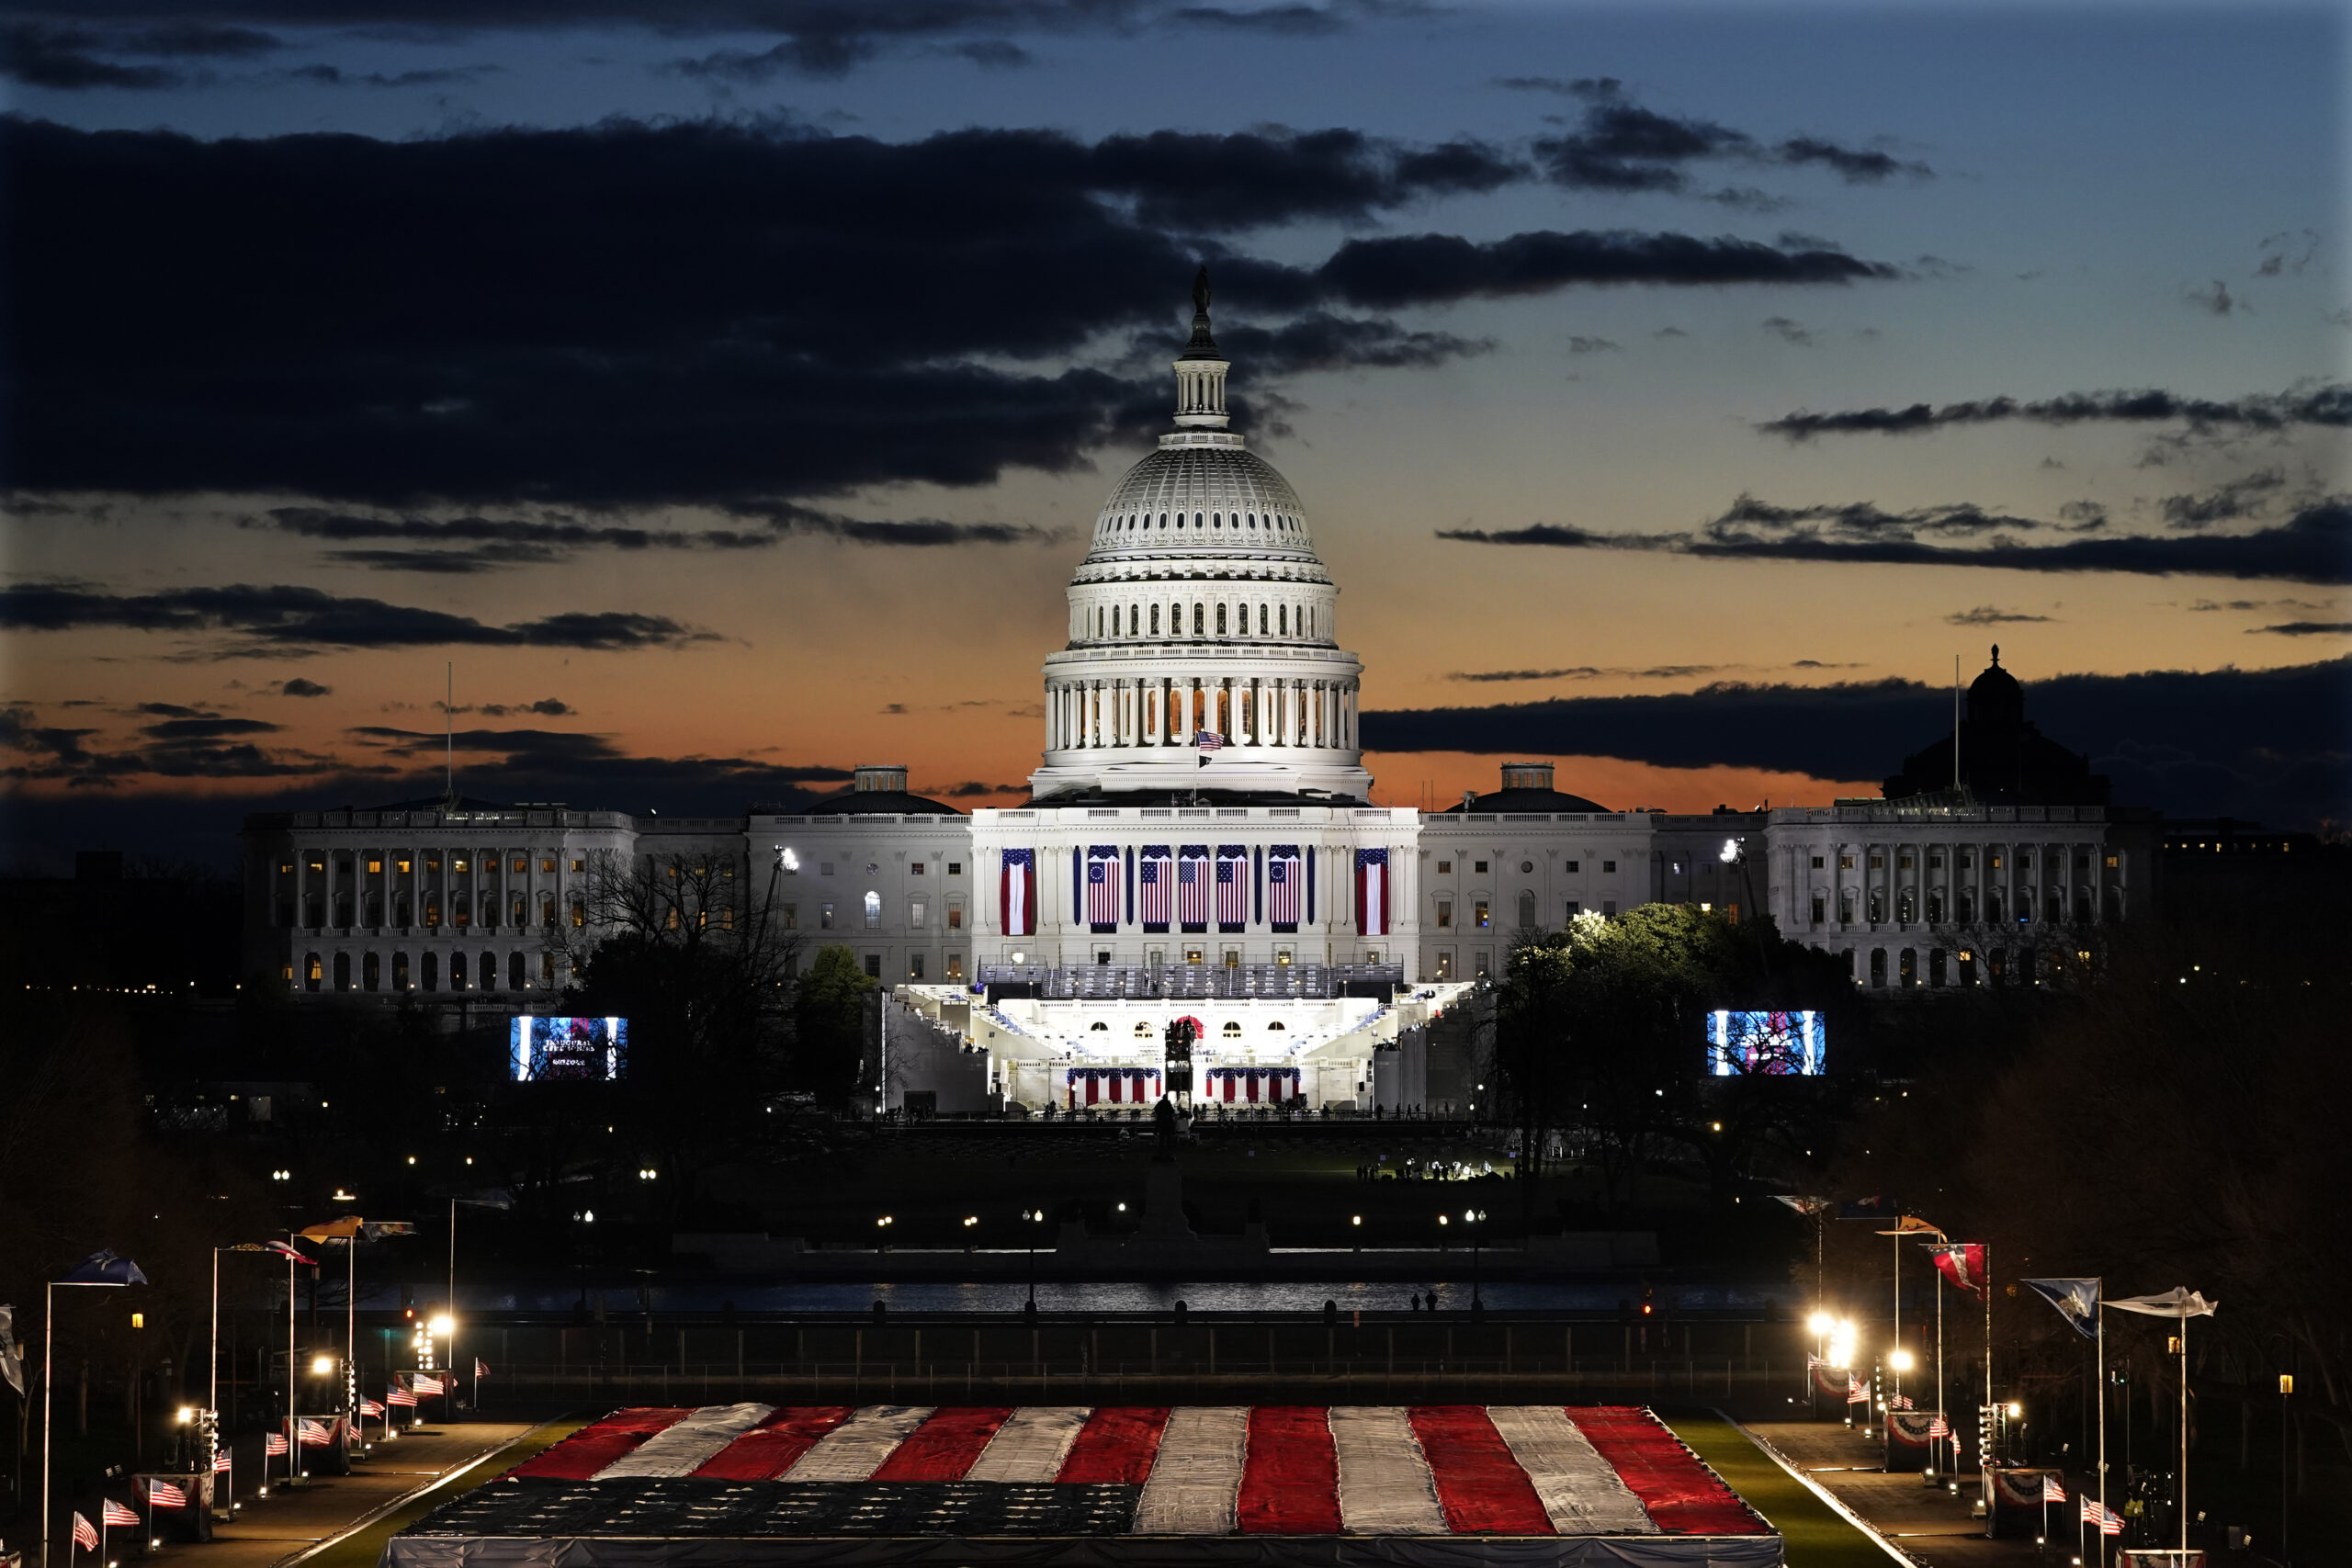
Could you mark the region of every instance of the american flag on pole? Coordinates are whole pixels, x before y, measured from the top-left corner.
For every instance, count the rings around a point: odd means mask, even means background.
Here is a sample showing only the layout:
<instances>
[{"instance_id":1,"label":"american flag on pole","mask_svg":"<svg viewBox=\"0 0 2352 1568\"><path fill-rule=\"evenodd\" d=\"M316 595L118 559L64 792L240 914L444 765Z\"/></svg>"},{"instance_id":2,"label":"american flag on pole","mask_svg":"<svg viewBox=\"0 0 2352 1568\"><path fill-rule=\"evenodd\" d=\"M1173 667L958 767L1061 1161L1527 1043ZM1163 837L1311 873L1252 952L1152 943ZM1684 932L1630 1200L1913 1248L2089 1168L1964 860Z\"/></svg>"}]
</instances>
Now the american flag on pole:
<instances>
[{"instance_id":1,"label":"american flag on pole","mask_svg":"<svg viewBox=\"0 0 2352 1568\"><path fill-rule=\"evenodd\" d=\"M1204 931L1209 919L1211 863L1209 846L1202 844L1182 846L1178 852L1178 919L1187 931Z\"/></svg>"},{"instance_id":2,"label":"american flag on pole","mask_svg":"<svg viewBox=\"0 0 2352 1568\"><path fill-rule=\"evenodd\" d=\"M562 1561L595 1565L597 1548L616 1537L748 1536L738 1520L757 1519L761 1542L838 1546L840 1536L919 1536L951 1549L975 1538L1028 1537L1040 1562L1046 1537L1086 1548L1062 1556L1100 1563L1181 1562L1184 1548L1268 1536L1256 1561L1333 1561L1334 1537L1378 1538L1380 1562L1420 1565L1469 1562L1484 1538L1549 1538L1545 1562L1584 1562L1577 1538L1612 1537L1611 1560L1763 1568L1781 1562L1781 1544L1770 1527L1649 1412L1636 1407L1544 1405L1046 1407L785 1407L742 1404L617 1411L516 1467L504 1483L458 1497L395 1540L387 1564L448 1562L458 1541L550 1532L518 1520L563 1518ZM648 1507L727 1485L725 1507ZM1231 1550L1201 1561L1238 1561Z\"/></svg>"},{"instance_id":3,"label":"american flag on pole","mask_svg":"<svg viewBox=\"0 0 2352 1568\"><path fill-rule=\"evenodd\" d=\"M362 1416L381 1418L385 1416L385 1406L373 1399L363 1397L360 1402L360 1409Z\"/></svg>"},{"instance_id":4,"label":"american flag on pole","mask_svg":"<svg viewBox=\"0 0 2352 1568\"><path fill-rule=\"evenodd\" d=\"M2067 1499L2067 1495L2056 1475L2044 1475L2042 1484L2041 1499L2043 1503L2062 1503Z\"/></svg>"},{"instance_id":5,"label":"american flag on pole","mask_svg":"<svg viewBox=\"0 0 2352 1568\"><path fill-rule=\"evenodd\" d=\"M474 1368L474 1376L478 1379L491 1377L491 1371L485 1361L477 1357Z\"/></svg>"},{"instance_id":6,"label":"american flag on pole","mask_svg":"<svg viewBox=\"0 0 2352 1568\"><path fill-rule=\"evenodd\" d=\"M140 1517L130 1506L110 1498L106 1498L102 1509L101 1522L107 1527L127 1526L136 1526L141 1523Z\"/></svg>"},{"instance_id":7,"label":"american flag on pole","mask_svg":"<svg viewBox=\"0 0 2352 1568\"><path fill-rule=\"evenodd\" d=\"M265 1441L265 1457L277 1457L286 1455L289 1449L288 1438L283 1432L273 1432L266 1434Z\"/></svg>"},{"instance_id":8,"label":"american flag on pole","mask_svg":"<svg viewBox=\"0 0 2352 1568\"><path fill-rule=\"evenodd\" d=\"M151 1507L183 1508L188 1506L186 1492L174 1483L151 1477L148 1483L148 1500Z\"/></svg>"},{"instance_id":9,"label":"american flag on pole","mask_svg":"<svg viewBox=\"0 0 2352 1568\"><path fill-rule=\"evenodd\" d=\"M99 1545L99 1539L96 1528L76 1510L72 1515L72 1539L74 1545L84 1550L96 1551Z\"/></svg>"},{"instance_id":10,"label":"american flag on pole","mask_svg":"<svg viewBox=\"0 0 2352 1568\"><path fill-rule=\"evenodd\" d=\"M2085 1496L2080 1499L2080 1522L2098 1527L2104 1535L2116 1536L2122 1532L2125 1521L2121 1516L2094 1498Z\"/></svg>"},{"instance_id":11,"label":"american flag on pole","mask_svg":"<svg viewBox=\"0 0 2352 1568\"><path fill-rule=\"evenodd\" d=\"M1389 929L1389 864L1387 849L1358 849L1355 857L1355 895L1358 933L1366 936L1385 935Z\"/></svg>"},{"instance_id":12,"label":"american flag on pole","mask_svg":"<svg viewBox=\"0 0 2352 1568\"><path fill-rule=\"evenodd\" d=\"M1849 1405L1858 1404L1866 1404L1870 1403L1870 1394L1868 1387L1860 1377L1849 1375L1847 1402Z\"/></svg>"},{"instance_id":13,"label":"american flag on pole","mask_svg":"<svg viewBox=\"0 0 2352 1568\"><path fill-rule=\"evenodd\" d=\"M1237 931L1246 928L1248 912L1249 853L1246 845L1219 845L1216 866L1216 920L1221 931Z\"/></svg>"},{"instance_id":14,"label":"american flag on pole","mask_svg":"<svg viewBox=\"0 0 2352 1568\"><path fill-rule=\"evenodd\" d=\"M303 1446L327 1447L333 1440L326 1427L316 1419L303 1418L299 1422L298 1436L300 1443Z\"/></svg>"},{"instance_id":15,"label":"american flag on pole","mask_svg":"<svg viewBox=\"0 0 2352 1568\"><path fill-rule=\"evenodd\" d=\"M1035 852L1033 848L1005 849L1001 853L1001 922L1003 932L1009 936L1035 934L1035 927L1036 890Z\"/></svg>"},{"instance_id":16,"label":"american flag on pole","mask_svg":"<svg viewBox=\"0 0 2352 1568\"><path fill-rule=\"evenodd\" d=\"M1087 920L1096 932L1116 931L1119 924L1121 898L1120 872L1120 852L1116 845L1098 845L1088 848L1085 864Z\"/></svg>"},{"instance_id":17,"label":"american flag on pole","mask_svg":"<svg viewBox=\"0 0 2352 1568\"><path fill-rule=\"evenodd\" d=\"M1943 1414L1939 1412L1932 1416L1928 1434L1930 1439L1948 1438L1951 1436L1951 1430Z\"/></svg>"},{"instance_id":18,"label":"american flag on pole","mask_svg":"<svg viewBox=\"0 0 2352 1568\"><path fill-rule=\"evenodd\" d=\"M422 1372L412 1374L411 1383L413 1393L419 1396L439 1396L445 1392L443 1382L437 1376Z\"/></svg>"},{"instance_id":19,"label":"american flag on pole","mask_svg":"<svg viewBox=\"0 0 2352 1568\"><path fill-rule=\"evenodd\" d=\"M1914 1403L1911 1396L1897 1393L1891 1396L1888 1408L1907 1411L1914 1409Z\"/></svg>"},{"instance_id":20,"label":"american flag on pole","mask_svg":"<svg viewBox=\"0 0 2352 1568\"><path fill-rule=\"evenodd\" d=\"M1137 869L1139 886L1140 919L1148 930L1166 931L1173 919L1174 885L1173 863L1169 845L1145 845L1139 852Z\"/></svg>"},{"instance_id":21,"label":"american flag on pole","mask_svg":"<svg viewBox=\"0 0 2352 1568\"><path fill-rule=\"evenodd\" d=\"M1204 729L1195 733L1193 743L1203 752L1213 752L1222 748L1225 743L1224 737L1217 732Z\"/></svg>"},{"instance_id":22,"label":"american flag on pole","mask_svg":"<svg viewBox=\"0 0 2352 1568\"><path fill-rule=\"evenodd\" d=\"M415 1393L394 1383L388 1391L385 1402L391 1406L414 1408L417 1404L417 1397ZM284 1452L283 1447L271 1450L275 1452ZM282 1438L272 1439L282 1444Z\"/></svg>"},{"instance_id":23,"label":"american flag on pole","mask_svg":"<svg viewBox=\"0 0 2352 1568\"><path fill-rule=\"evenodd\" d=\"M1268 919L1277 932L1295 932L1301 919L1302 863L1298 845L1273 845L1267 852Z\"/></svg>"},{"instance_id":24,"label":"american flag on pole","mask_svg":"<svg viewBox=\"0 0 2352 1568\"><path fill-rule=\"evenodd\" d=\"M232 1465L231 1450L222 1448L215 1452L213 1466L214 1473L223 1473L231 1472Z\"/></svg>"}]
</instances>

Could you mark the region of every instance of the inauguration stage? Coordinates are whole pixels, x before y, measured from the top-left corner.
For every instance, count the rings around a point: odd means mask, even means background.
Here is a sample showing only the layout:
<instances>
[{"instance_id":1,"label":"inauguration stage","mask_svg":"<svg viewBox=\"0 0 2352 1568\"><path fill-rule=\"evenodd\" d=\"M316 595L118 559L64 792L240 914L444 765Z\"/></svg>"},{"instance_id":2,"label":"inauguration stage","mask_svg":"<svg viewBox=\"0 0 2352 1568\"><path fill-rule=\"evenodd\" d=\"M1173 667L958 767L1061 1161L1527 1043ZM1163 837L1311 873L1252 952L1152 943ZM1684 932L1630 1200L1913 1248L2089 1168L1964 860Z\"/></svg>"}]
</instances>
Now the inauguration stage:
<instances>
[{"instance_id":1,"label":"inauguration stage","mask_svg":"<svg viewBox=\"0 0 2352 1568\"><path fill-rule=\"evenodd\" d=\"M387 1543L380 1568L878 1568L903 1562L946 1568L1777 1568L1782 1540L1649 1411L1636 1407L1525 1405L1079 1407L776 1406L742 1404L616 1411L482 1487L449 1501Z\"/></svg>"}]
</instances>

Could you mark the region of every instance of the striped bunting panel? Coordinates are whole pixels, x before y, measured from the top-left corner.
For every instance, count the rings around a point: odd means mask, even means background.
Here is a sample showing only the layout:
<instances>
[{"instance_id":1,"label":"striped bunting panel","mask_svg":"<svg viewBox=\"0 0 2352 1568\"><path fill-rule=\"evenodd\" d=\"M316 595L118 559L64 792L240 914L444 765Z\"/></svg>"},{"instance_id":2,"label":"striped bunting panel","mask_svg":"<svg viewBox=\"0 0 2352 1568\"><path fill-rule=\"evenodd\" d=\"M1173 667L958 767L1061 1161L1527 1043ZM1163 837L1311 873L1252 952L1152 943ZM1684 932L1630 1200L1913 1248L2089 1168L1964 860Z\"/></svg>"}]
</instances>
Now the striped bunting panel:
<instances>
[{"instance_id":1,"label":"striped bunting panel","mask_svg":"<svg viewBox=\"0 0 2352 1568\"><path fill-rule=\"evenodd\" d=\"M877 1517L922 1492L949 1529L960 1510L979 1520L1018 1495L1032 1517L1047 1496L1091 1496L1085 1508L1113 1510L1095 1529L1144 1537L1763 1536L1769 1528L1658 1420L1642 1408L1548 1406L787 1407L744 1404L622 1411L582 1429L512 1472L516 1478L616 1485L616 1506L629 1483L775 1482L808 1499L829 1485L852 1489Z\"/></svg>"}]
</instances>

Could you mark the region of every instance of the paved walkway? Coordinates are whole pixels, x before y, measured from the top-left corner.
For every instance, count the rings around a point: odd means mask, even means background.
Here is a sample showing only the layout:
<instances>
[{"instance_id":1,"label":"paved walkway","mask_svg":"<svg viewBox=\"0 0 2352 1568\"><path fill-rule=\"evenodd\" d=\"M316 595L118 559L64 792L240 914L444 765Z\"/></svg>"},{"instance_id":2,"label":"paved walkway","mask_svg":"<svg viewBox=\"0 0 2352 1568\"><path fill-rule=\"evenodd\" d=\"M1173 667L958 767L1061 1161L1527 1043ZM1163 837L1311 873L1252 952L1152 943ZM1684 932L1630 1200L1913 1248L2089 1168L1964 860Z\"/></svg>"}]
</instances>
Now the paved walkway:
<instances>
[{"instance_id":1,"label":"paved walkway","mask_svg":"<svg viewBox=\"0 0 2352 1568\"><path fill-rule=\"evenodd\" d=\"M1980 1488L1973 1471L1960 1477L1957 1495L1945 1484L1930 1490L1920 1473L1883 1472L1883 1439L1829 1422L1765 1422L1749 1424L1748 1429L1870 1524L1908 1557L1928 1568L2070 1568L2075 1551L2071 1528L2045 1556L2029 1540L1986 1540L1984 1520L1971 1516Z\"/></svg>"},{"instance_id":2,"label":"paved walkway","mask_svg":"<svg viewBox=\"0 0 2352 1568\"><path fill-rule=\"evenodd\" d=\"M347 1530L389 1504L523 1438L532 1427L523 1423L469 1422L431 1427L377 1443L370 1453L356 1459L351 1475L313 1479L289 1491L282 1482L272 1486L268 1498L259 1498L243 1483L239 1488L240 1507L233 1523L216 1524L212 1543L169 1547L159 1556L180 1559L189 1568L267 1568ZM482 1465L480 1475L460 1480L485 1479L504 1466Z\"/></svg>"}]
</instances>

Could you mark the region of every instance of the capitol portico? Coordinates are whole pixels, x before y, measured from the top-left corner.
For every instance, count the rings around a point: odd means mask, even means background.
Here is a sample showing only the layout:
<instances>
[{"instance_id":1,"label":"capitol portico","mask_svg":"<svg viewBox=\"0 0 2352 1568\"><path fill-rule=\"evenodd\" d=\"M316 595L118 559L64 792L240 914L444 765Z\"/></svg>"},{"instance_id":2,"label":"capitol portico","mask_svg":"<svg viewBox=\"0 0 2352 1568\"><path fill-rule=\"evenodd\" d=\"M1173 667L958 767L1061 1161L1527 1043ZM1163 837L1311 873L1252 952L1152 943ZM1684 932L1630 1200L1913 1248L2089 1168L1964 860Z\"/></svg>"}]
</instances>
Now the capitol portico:
<instances>
[{"instance_id":1,"label":"capitol portico","mask_svg":"<svg viewBox=\"0 0 2352 1568\"><path fill-rule=\"evenodd\" d=\"M720 921L763 900L805 949L842 944L888 987L882 1100L950 1111L1116 1102L1158 1090L1165 1025L1188 1017L1201 1032L1193 1093L1351 1111L1423 1102L1425 1031L1467 988L1498 970L1517 935L1659 900L1771 914L1784 935L1843 956L1857 986L1894 993L2039 981L2104 924L2149 911L2159 834L2154 815L2110 806L2105 779L2025 719L2024 688L1996 660L1969 691L1966 716L1888 778L1883 798L1692 815L1617 810L1556 788L1549 762L1506 763L1500 787L1438 813L1375 804L1357 731L1363 663L1340 645L1337 586L1317 553L1307 509L1291 485L1231 428L1204 276L1176 373L1174 424L1114 486L1067 590L1069 637L1046 658L1043 754L1023 806L964 813L909 791L905 768L860 767L853 788L808 806L692 820L447 798L364 810L256 814L244 830L247 967L300 997L560 1012L571 955L598 936L580 891L592 859L707 873Z\"/></svg>"}]
</instances>

